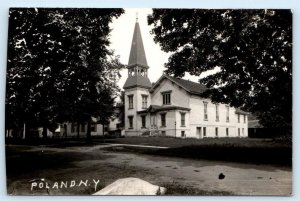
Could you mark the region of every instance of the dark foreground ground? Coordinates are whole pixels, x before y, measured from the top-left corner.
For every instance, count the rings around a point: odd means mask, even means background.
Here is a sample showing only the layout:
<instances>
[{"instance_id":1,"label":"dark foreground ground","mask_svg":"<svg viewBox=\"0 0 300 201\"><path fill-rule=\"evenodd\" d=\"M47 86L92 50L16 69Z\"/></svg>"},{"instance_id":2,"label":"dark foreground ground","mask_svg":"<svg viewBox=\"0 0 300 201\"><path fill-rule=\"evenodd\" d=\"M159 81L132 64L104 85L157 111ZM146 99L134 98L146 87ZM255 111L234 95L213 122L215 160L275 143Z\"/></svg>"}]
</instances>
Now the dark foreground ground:
<instances>
[{"instance_id":1,"label":"dark foreground ground","mask_svg":"<svg viewBox=\"0 0 300 201\"><path fill-rule=\"evenodd\" d=\"M83 141L70 141L62 143L47 143L43 145L6 145L8 194L41 194L64 195L82 195L91 194L120 178L135 177L143 179L157 185L167 187L167 194L176 195L258 195L269 194L289 195L291 191L291 146L287 144L266 140L240 139L213 139L201 140L162 138L125 138L108 140L98 139L91 145L85 145ZM128 144L151 145L171 148L161 149L137 147L131 147L115 144ZM221 172L227 176L222 181L217 178ZM76 182L75 186L69 187L72 180ZM68 186L61 185L61 181L68 182ZM88 184L80 183L88 180ZM47 183L49 188L45 188Z\"/></svg>"},{"instance_id":2,"label":"dark foreground ground","mask_svg":"<svg viewBox=\"0 0 300 201\"><path fill-rule=\"evenodd\" d=\"M120 155L110 154L105 151L101 151L97 148L85 147L59 148L39 147L14 145L6 146L7 161L6 159L7 169L7 190L9 195L90 195L103 188L116 180L121 178L132 177L141 178L156 185L162 186L167 188L166 195L232 195L232 192L219 190L204 190L187 184L183 184L173 179L162 179L149 168L128 164L133 158L128 154L120 154L126 158L116 158ZM75 181L75 186L71 187L71 181ZM87 186L83 183L88 181ZM67 185L62 185L62 182Z\"/></svg>"}]
</instances>

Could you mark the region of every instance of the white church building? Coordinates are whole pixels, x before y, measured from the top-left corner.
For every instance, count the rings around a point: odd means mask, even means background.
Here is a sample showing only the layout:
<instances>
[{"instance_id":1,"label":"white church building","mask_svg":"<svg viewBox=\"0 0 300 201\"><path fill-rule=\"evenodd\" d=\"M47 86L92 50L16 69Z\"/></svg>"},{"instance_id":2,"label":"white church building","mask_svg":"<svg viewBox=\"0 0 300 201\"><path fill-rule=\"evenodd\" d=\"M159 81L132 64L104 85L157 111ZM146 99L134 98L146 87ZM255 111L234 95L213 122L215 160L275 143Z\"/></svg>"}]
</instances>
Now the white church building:
<instances>
[{"instance_id":1,"label":"white church building","mask_svg":"<svg viewBox=\"0 0 300 201\"><path fill-rule=\"evenodd\" d=\"M128 77L123 87L125 91L125 136L156 135L189 138L222 137L248 137L248 126L247 113L222 103L216 104L209 99L201 98L200 94L207 89L201 84L186 80L177 78L164 74L152 85L148 77L148 71L152 69L148 66L138 21L136 21L132 42L128 65Z\"/></svg>"}]
</instances>

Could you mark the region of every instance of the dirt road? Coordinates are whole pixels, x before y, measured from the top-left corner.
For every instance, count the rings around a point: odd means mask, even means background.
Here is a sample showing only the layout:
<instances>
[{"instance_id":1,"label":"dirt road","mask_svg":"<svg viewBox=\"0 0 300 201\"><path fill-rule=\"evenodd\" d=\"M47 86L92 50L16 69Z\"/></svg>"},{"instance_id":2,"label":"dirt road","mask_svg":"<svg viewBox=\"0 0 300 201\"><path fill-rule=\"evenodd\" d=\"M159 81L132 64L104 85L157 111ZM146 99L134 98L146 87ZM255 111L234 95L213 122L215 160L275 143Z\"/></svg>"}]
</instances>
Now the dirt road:
<instances>
[{"instance_id":1,"label":"dirt road","mask_svg":"<svg viewBox=\"0 0 300 201\"><path fill-rule=\"evenodd\" d=\"M292 172L290 168L265 165L242 164L238 163L212 161L184 159L180 158L173 158L143 155L129 153L109 152L101 149L112 145L99 145L92 147L80 147L60 148L38 147L32 147L26 151L42 153L52 152L53 153L61 153L65 155L69 153L74 156L75 153L87 155L93 155L93 157L78 157L78 159L72 161L72 168L76 168L81 170L77 174L84 174L84 170L89 172L89 175L100 177L107 177L105 186L116 179L131 176L140 178L157 185L162 185L165 183L176 182L182 185L204 190L209 191L220 191L229 192L235 195L291 195L292 191ZM42 171L40 169L38 175L45 175L46 169ZM221 172L226 177L223 179L217 178ZM59 174L56 172L53 177L66 174L64 171ZM10 178L11 181L22 176L15 177ZM97 159L97 155L101 155L101 159ZM32 177L36 174L31 172L30 176Z\"/></svg>"},{"instance_id":2,"label":"dirt road","mask_svg":"<svg viewBox=\"0 0 300 201\"><path fill-rule=\"evenodd\" d=\"M166 182L173 181L177 182L198 188L209 191L225 191L230 192L236 195L291 195L292 186L292 174L290 170L277 168L275 167L263 165L264 166L218 162L214 161L199 161L176 158L156 157L127 154L114 153L115 159L106 161L110 163L119 163L119 161L125 162L130 166L145 168L151 169L153 174L158 176L158 181L153 182L165 181ZM218 177L221 173L225 175L225 179L219 179Z\"/></svg>"}]
</instances>

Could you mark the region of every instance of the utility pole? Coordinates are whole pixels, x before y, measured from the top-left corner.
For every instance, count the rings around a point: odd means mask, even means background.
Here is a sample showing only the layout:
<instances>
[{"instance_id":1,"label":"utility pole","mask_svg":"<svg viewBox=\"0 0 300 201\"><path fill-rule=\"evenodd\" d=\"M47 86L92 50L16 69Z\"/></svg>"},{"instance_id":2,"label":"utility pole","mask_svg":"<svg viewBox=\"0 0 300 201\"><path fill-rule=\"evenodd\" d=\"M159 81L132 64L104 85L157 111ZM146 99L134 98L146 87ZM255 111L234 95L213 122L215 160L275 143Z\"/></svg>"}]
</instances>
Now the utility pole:
<instances>
[{"instance_id":1,"label":"utility pole","mask_svg":"<svg viewBox=\"0 0 300 201\"><path fill-rule=\"evenodd\" d=\"M26 137L26 124L24 122L23 133L23 137L21 138L25 139Z\"/></svg>"},{"instance_id":2,"label":"utility pole","mask_svg":"<svg viewBox=\"0 0 300 201\"><path fill-rule=\"evenodd\" d=\"M176 120L175 122L175 139L176 137Z\"/></svg>"}]
</instances>

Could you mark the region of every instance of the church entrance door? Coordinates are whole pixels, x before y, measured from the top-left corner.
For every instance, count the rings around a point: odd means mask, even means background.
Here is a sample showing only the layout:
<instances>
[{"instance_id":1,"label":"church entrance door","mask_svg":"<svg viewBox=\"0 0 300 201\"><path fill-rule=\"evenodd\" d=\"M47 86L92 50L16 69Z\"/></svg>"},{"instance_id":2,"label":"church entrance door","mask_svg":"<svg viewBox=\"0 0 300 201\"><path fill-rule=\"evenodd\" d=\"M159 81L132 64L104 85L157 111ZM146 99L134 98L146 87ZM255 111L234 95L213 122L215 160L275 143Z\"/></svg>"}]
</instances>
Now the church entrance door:
<instances>
[{"instance_id":1,"label":"church entrance door","mask_svg":"<svg viewBox=\"0 0 300 201\"><path fill-rule=\"evenodd\" d=\"M201 139L202 137L202 127L198 127L197 126L196 131L197 138Z\"/></svg>"}]
</instances>

